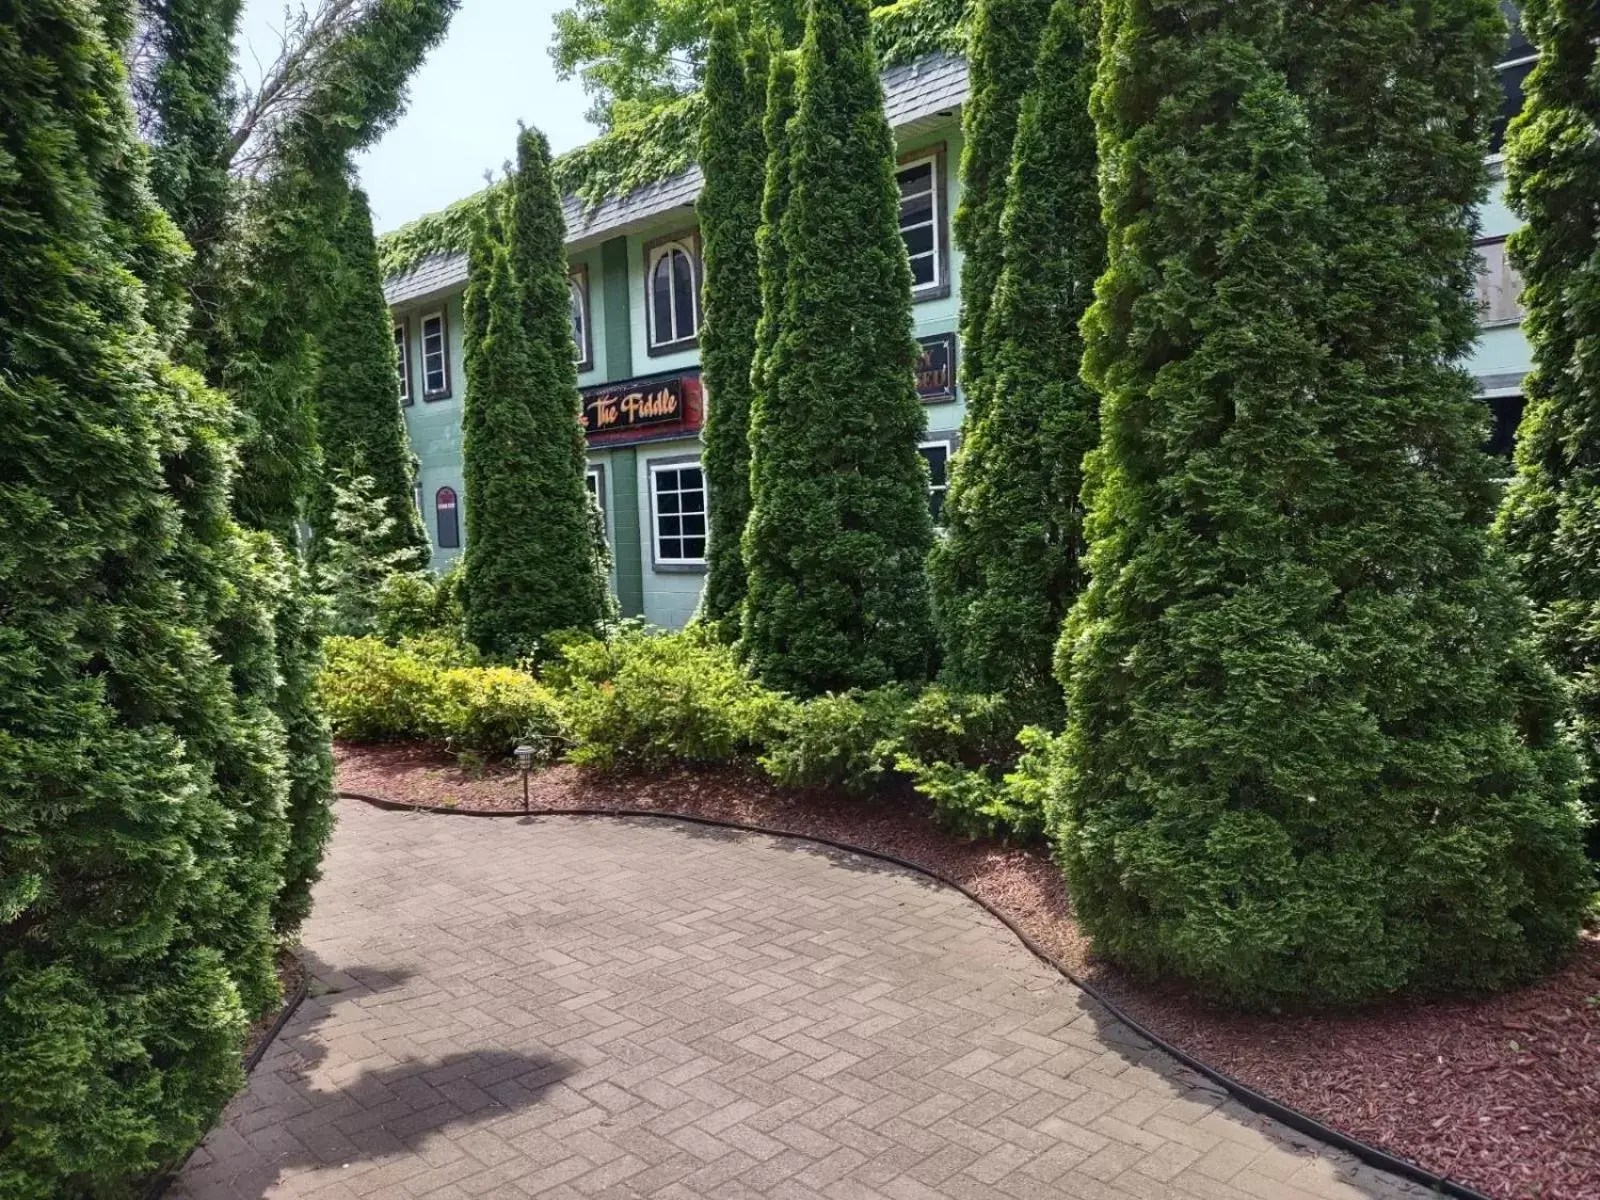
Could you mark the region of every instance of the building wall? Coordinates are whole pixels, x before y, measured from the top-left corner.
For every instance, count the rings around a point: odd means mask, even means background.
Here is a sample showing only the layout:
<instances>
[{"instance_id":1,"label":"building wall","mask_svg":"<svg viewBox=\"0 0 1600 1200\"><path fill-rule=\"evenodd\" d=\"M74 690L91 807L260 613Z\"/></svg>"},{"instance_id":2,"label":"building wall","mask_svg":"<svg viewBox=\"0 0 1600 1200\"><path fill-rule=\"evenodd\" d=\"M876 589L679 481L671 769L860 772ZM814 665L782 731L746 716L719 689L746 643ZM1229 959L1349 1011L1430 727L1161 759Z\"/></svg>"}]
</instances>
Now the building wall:
<instances>
[{"instance_id":1,"label":"building wall","mask_svg":"<svg viewBox=\"0 0 1600 1200\"><path fill-rule=\"evenodd\" d=\"M663 627L682 627L694 613L704 581L704 567L660 564L656 561L652 467L698 460L702 444L695 429L674 437L670 431L645 430L624 444L591 442L590 467L598 471L598 488L614 556L612 583L624 613ZM587 275L590 366L579 374L583 389L698 368L698 348L652 354L646 305L647 252L664 236L694 234L694 211L687 205L607 239L577 243L569 250L571 266ZM433 567L442 570L460 551L438 548L437 491L445 486L455 490L464 540L466 496L462 478L460 420L465 381L461 337L461 291L446 297L412 302L394 311L409 326L412 380L421 381L421 316L444 307L449 329L451 384L448 397L424 401L417 386L413 403L405 409L408 430L421 463L421 490L425 521L434 544ZM938 195L942 274L948 286L916 300L913 307L914 334L921 339L956 333L959 316L959 281L963 259L951 236L951 216L960 202L960 129L954 119L900 139L901 162L913 161L930 151L939 153ZM1482 386L1503 428L1520 410L1520 380L1530 365L1530 351L1517 319L1488 323L1466 366ZM959 395L927 405L926 443L954 453L965 406ZM1480 216L1486 253L1518 224L1504 204L1503 173L1496 168L1492 193ZM625 263L625 283L608 292L607 279L616 284Z\"/></svg>"},{"instance_id":2,"label":"building wall","mask_svg":"<svg viewBox=\"0 0 1600 1200\"><path fill-rule=\"evenodd\" d=\"M440 488L451 488L456 496L458 525L464 542L466 501L461 456L461 425L462 399L465 393L465 358L462 347L462 293L424 300L395 310L395 321L407 326L412 400L403 409L411 444L419 459L419 489L425 526L434 549L431 564L434 570L442 570L459 555L459 549L440 549L436 499ZM445 312L448 348L449 387L445 395L431 400L422 396L422 319L437 311Z\"/></svg>"}]
</instances>

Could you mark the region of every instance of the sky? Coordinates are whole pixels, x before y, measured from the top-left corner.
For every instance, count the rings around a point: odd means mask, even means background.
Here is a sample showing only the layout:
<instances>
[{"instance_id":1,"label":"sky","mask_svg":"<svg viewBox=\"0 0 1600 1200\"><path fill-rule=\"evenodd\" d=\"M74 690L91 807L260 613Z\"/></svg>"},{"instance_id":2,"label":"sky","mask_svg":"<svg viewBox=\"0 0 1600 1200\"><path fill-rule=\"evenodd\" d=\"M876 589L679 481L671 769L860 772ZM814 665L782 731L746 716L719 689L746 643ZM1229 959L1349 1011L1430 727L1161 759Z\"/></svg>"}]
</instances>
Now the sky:
<instances>
[{"instance_id":1,"label":"sky","mask_svg":"<svg viewBox=\"0 0 1600 1200\"><path fill-rule=\"evenodd\" d=\"M437 210L481 188L485 170L498 171L514 153L518 119L543 130L557 154L593 138L596 131L582 116L589 103L578 80L558 81L548 55L553 14L572 0L464 0L445 39L431 54L411 82L409 106L395 128L356 161L361 180L371 199L376 229L381 234L425 213ZM241 30L242 60L248 77L256 60L269 63L279 49L285 0L247 0Z\"/></svg>"}]
</instances>

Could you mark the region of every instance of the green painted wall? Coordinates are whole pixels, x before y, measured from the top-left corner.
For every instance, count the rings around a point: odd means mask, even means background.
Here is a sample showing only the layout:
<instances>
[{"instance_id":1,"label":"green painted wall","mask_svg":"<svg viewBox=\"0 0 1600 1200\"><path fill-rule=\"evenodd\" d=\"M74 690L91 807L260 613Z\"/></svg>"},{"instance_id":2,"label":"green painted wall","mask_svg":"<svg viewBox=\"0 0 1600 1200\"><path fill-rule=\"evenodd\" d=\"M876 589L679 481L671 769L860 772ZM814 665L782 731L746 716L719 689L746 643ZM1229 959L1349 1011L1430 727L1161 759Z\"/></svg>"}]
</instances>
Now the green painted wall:
<instances>
[{"instance_id":1,"label":"green painted wall","mask_svg":"<svg viewBox=\"0 0 1600 1200\"><path fill-rule=\"evenodd\" d=\"M593 461L606 463L612 502L610 526L618 603L623 616L639 616L645 614L643 568L638 517L637 450L631 447L593 454ZM600 246L600 296L598 302L591 298L592 306L604 313L596 336L603 330L605 375L607 383L633 377L632 326L628 285L628 241L621 236L607 241Z\"/></svg>"}]
</instances>

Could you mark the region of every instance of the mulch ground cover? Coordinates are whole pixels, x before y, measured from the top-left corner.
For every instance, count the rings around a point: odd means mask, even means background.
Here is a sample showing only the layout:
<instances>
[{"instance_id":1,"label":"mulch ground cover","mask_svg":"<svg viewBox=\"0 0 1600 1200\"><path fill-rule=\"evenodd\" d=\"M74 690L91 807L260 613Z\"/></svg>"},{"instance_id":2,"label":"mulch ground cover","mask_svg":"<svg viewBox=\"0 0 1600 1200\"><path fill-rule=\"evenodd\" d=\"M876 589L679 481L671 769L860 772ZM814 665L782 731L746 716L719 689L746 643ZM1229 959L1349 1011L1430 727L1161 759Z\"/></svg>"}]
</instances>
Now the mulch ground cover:
<instances>
[{"instance_id":1,"label":"mulch ground cover","mask_svg":"<svg viewBox=\"0 0 1600 1200\"><path fill-rule=\"evenodd\" d=\"M1504 1200L1600 1200L1600 941L1585 937L1570 964L1534 986L1488 1000L1410 999L1341 1015L1243 1015L1218 1008L1176 986L1151 985L1094 959L1075 922L1061 877L1043 849L958 839L938 828L914 794L870 801L833 794L785 790L734 771L670 772L643 777L599 775L559 764L533 773L530 784L535 809L608 808L682 812L835 839L919 863L961 884L1005 913L1076 976L1092 983L1156 1033L1222 1072L1353 1137ZM520 776L509 766L466 773L450 755L430 746L338 746L339 788L404 803L481 811L518 810L523 803Z\"/></svg>"}]
</instances>

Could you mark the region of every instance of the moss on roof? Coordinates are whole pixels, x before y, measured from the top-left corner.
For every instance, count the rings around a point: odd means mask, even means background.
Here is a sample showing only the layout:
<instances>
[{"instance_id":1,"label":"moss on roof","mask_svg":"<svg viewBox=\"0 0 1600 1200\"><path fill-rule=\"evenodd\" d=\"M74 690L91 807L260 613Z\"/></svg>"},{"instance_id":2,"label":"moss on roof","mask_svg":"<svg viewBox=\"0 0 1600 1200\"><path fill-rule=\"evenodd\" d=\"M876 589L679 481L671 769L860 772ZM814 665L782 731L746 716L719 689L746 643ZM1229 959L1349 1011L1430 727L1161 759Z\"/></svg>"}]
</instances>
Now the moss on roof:
<instances>
[{"instance_id":1,"label":"moss on roof","mask_svg":"<svg viewBox=\"0 0 1600 1200\"><path fill-rule=\"evenodd\" d=\"M642 119L617 128L555 159L552 167L558 186L591 209L609 197L626 197L641 188L677 176L693 163L704 99L697 93L668 104ZM959 53L963 48L967 0L901 0L872 11L874 36L883 69L902 66L933 53ZM503 194L503 183L496 182L440 211L426 214L379 238L380 263L386 277L410 272L432 254L465 252L473 224L490 199Z\"/></svg>"}]
</instances>

